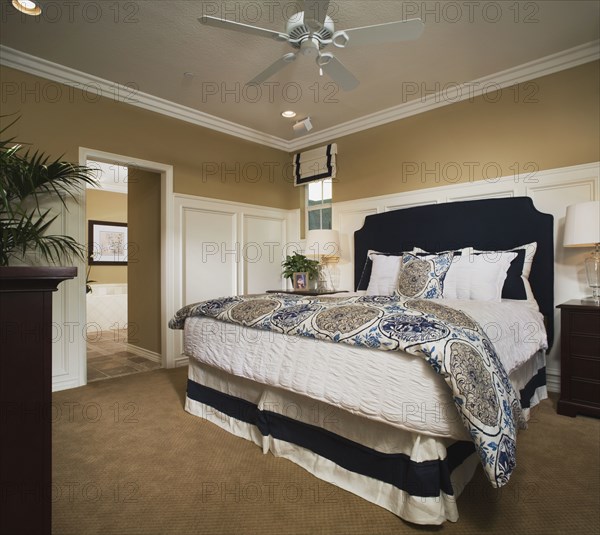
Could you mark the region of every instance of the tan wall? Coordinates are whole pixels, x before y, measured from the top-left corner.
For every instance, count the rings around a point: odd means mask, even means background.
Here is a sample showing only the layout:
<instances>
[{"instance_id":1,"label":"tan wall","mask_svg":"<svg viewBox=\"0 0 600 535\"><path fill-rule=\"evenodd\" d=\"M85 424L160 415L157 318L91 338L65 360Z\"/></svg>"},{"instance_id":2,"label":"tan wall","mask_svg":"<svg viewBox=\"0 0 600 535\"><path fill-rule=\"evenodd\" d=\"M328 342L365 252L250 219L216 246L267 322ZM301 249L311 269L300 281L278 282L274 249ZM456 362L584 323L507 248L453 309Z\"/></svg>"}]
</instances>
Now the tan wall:
<instances>
[{"instance_id":1,"label":"tan wall","mask_svg":"<svg viewBox=\"0 0 600 535\"><path fill-rule=\"evenodd\" d=\"M86 192L86 230L88 220L95 220L124 223L127 223L127 194L89 189ZM127 266L90 266L89 274L88 278L98 283L106 284L113 283L127 283Z\"/></svg>"},{"instance_id":2,"label":"tan wall","mask_svg":"<svg viewBox=\"0 0 600 535\"><path fill-rule=\"evenodd\" d=\"M286 153L136 107L90 94L10 68L0 67L0 78L2 82L2 115L17 113L21 115L19 123L10 130L12 134L56 156L63 154L71 161L77 161L80 146L161 163L174 165L174 192L183 193L281 208L294 208L298 202L290 196L290 181L283 178L285 168L289 175L290 158Z\"/></svg>"},{"instance_id":3,"label":"tan wall","mask_svg":"<svg viewBox=\"0 0 600 535\"><path fill-rule=\"evenodd\" d=\"M490 178L514 175L516 169L523 172L556 168L600 160L599 110L600 92L599 62L594 62L521 84L516 88L503 89L500 93L452 104L418 115L334 140L338 145L338 172L333 191L336 202L420 189L485 178L483 171Z\"/></svg>"},{"instance_id":4,"label":"tan wall","mask_svg":"<svg viewBox=\"0 0 600 535\"><path fill-rule=\"evenodd\" d=\"M488 95L442 107L425 113L337 139L339 150L338 176L333 195L336 202L486 178L553 168L600 160L599 111L599 62L592 62ZM76 160L79 145L174 165L174 190L178 192L284 208L303 207L303 196L292 190L289 180L277 174L272 184L263 162L273 162L276 170L289 164L291 155L104 98L89 103L79 91L8 68L0 67L3 84L9 83L12 90L3 92L3 114L20 111L22 117L17 129L23 138L55 154L65 153L68 158ZM256 182L248 180L243 168L258 162L264 177ZM56 87L64 88L59 99L52 92ZM237 166L240 173L226 173Z\"/></svg>"},{"instance_id":5,"label":"tan wall","mask_svg":"<svg viewBox=\"0 0 600 535\"><path fill-rule=\"evenodd\" d=\"M128 342L137 346L159 354L161 353L161 230L161 185L160 174L129 168L128 189L128 240L129 244L128 279Z\"/></svg>"}]
</instances>

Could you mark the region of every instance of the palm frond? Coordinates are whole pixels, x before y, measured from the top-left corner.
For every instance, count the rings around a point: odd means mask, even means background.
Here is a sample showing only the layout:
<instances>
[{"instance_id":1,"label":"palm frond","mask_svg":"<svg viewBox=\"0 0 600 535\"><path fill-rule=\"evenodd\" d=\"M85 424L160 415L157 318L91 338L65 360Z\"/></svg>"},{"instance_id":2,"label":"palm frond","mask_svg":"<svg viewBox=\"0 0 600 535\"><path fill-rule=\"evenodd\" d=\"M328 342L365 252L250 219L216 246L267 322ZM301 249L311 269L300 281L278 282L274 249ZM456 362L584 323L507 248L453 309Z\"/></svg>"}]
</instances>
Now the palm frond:
<instances>
[{"instance_id":1,"label":"palm frond","mask_svg":"<svg viewBox=\"0 0 600 535\"><path fill-rule=\"evenodd\" d=\"M50 210L46 210L41 213L41 216L36 209L22 215L18 218L0 220L0 261L3 265L7 264L9 259L22 259L28 252L35 251L46 261L53 264L57 264L62 260L71 260L75 258L85 259L85 248L70 236L58 235L47 235L46 233L58 216L52 215Z\"/></svg>"},{"instance_id":2,"label":"palm frond","mask_svg":"<svg viewBox=\"0 0 600 535\"><path fill-rule=\"evenodd\" d=\"M36 251L45 261L55 264L63 260L71 260L76 257L85 259L85 248L72 237L59 235L46 235L51 225L56 219L45 206L48 201L57 200L68 210L68 200L72 199L77 202L79 192L88 185L96 185L95 170L68 162L62 161L62 157L53 158L38 150L26 149L13 138L0 139L0 265L7 265L12 258L23 258L29 251ZM0 131L0 136L4 138L5 131L16 122L18 118Z\"/></svg>"},{"instance_id":3,"label":"palm frond","mask_svg":"<svg viewBox=\"0 0 600 535\"><path fill-rule=\"evenodd\" d=\"M47 155L38 151L31 153L28 149L24 154L20 155L17 150L12 152L12 167L6 177L7 190L11 193L11 200L22 201L31 196L38 206L44 195L49 195L58 199L65 205L67 198L75 198L75 194L88 184L95 185L96 181L93 170L85 166L77 165L63 161L59 158L51 161Z\"/></svg>"}]
</instances>

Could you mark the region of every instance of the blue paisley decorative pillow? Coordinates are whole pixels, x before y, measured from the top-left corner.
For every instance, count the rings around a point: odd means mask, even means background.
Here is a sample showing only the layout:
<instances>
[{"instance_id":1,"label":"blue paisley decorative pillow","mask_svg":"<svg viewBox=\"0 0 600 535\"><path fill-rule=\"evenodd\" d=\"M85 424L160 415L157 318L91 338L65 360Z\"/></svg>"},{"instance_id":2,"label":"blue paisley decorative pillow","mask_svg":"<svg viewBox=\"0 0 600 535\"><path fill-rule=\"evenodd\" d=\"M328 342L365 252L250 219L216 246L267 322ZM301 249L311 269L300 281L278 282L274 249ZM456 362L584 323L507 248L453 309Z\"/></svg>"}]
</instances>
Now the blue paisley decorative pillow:
<instances>
[{"instance_id":1,"label":"blue paisley decorative pillow","mask_svg":"<svg viewBox=\"0 0 600 535\"><path fill-rule=\"evenodd\" d=\"M420 298L431 299L443 297L443 284L446 274L452 263L453 251L441 254L424 257L419 257L409 253L402 256L402 263L398 277L395 295L413 298Z\"/></svg>"}]
</instances>

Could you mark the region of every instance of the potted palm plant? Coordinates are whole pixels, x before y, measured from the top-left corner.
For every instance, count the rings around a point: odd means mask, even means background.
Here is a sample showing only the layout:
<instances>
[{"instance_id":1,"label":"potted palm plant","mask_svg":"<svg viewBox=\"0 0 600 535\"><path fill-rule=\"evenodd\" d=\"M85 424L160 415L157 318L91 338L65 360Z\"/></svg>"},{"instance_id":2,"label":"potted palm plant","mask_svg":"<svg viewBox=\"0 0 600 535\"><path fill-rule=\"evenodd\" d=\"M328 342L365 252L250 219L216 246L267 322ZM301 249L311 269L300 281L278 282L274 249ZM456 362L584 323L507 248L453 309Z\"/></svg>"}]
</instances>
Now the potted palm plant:
<instances>
[{"instance_id":1,"label":"potted palm plant","mask_svg":"<svg viewBox=\"0 0 600 535\"><path fill-rule=\"evenodd\" d=\"M86 259L86 248L71 236L48 234L49 228L58 216L49 208L43 208L44 203L51 200L58 200L66 209L68 199L78 200L76 194L87 184L97 184L93 169L52 158L42 152L23 147L12 138L5 138L5 133L17 120L0 130L0 266L7 266L13 261L27 263L27 254L34 252L38 254L40 259L50 264L58 264L77 258Z\"/></svg>"}]
</instances>

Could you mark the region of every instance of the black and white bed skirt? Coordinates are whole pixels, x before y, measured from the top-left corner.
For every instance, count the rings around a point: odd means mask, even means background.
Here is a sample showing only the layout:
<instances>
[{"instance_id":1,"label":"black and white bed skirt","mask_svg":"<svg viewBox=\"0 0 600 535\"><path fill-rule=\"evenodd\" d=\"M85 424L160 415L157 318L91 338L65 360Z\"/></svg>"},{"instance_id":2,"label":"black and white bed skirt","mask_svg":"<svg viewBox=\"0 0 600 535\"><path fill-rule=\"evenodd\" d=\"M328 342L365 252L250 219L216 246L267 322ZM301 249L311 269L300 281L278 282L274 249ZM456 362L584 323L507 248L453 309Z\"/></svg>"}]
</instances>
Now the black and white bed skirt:
<instances>
[{"instance_id":1,"label":"black and white bed skirt","mask_svg":"<svg viewBox=\"0 0 600 535\"><path fill-rule=\"evenodd\" d=\"M472 442L407 431L381 422L377 422L301 395L234 376L190 358L186 406L188 412L211 422L234 435L252 441L267 452L294 462L318 478L355 494L390 511L409 522L429 525L458 520L457 499L480 463ZM510 377L519 387L524 407L533 406L546 397L544 358L543 354L527 363L531 369L522 371L523 379ZM428 414L429 417L441 417L445 415Z\"/></svg>"}]
</instances>

